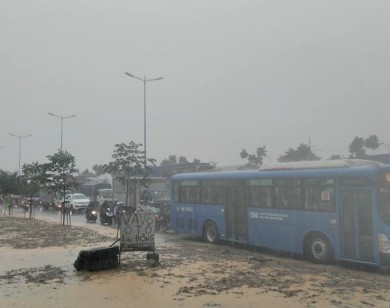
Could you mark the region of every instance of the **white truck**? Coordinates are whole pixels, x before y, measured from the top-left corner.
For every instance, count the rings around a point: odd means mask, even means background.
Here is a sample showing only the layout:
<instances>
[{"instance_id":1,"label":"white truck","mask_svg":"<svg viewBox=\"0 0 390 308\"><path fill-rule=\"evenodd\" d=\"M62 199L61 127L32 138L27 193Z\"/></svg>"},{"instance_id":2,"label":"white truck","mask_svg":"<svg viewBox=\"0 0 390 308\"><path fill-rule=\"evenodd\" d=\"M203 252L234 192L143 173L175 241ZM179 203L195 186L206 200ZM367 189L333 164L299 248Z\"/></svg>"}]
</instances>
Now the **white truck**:
<instances>
[{"instance_id":1,"label":"white truck","mask_svg":"<svg viewBox=\"0 0 390 308\"><path fill-rule=\"evenodd\" d=\"M85 183L80 186L80 192L84 194L90 198L91 202L95 203L96 206L101 205L104 201L113 202L113 192L112 187L110 183Z\"/></svg>"},{"instance_id":2,"label":"white truck","mask_svg":"<svg viewBox=\"0 0 390 308\"><path fill-rule=\"evenodd\" d=\"M105 188L103 189L98 189L97 192L96 196L96 200L99 204L100 205L104 203L105 201L112 202L113 202L113 190L110 188Z\"/></svg>"}]
</instances>

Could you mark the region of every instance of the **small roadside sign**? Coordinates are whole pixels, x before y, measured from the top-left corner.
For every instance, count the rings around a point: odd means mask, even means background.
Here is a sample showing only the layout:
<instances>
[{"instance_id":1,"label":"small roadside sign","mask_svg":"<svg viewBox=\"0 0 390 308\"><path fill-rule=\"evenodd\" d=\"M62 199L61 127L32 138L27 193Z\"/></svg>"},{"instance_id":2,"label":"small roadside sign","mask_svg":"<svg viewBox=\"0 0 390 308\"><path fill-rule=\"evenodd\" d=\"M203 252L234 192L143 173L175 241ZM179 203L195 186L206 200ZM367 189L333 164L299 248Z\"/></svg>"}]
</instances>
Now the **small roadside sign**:
<instances>
[{"instance_id":1,"label":"small roadside sign","mask_svg":"<svg viewBox=\"0 0 390 308\"><path fill-rule=\"evenodd\" d=\"M125 214L121 215L120 230L120 251L154 251L155 245L155 221L153 213L143 212L139 212L141 213Z\"/></svg>"}]
</instances>

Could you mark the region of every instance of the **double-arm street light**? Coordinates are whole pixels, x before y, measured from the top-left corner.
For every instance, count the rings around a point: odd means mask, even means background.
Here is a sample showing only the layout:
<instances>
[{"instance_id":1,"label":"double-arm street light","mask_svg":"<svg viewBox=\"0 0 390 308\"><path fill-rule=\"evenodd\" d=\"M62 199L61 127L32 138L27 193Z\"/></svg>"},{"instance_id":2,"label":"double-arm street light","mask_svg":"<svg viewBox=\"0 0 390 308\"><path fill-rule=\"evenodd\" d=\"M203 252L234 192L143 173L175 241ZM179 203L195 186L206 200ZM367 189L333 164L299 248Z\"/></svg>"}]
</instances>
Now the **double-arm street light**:
<instances>
[{"instance_id":1,"label":"double-arm street light","mask_svg":"<svg viewBox=\"0 0 390 308\"><path fill-rule=\"evenodd\" d=\"M146 141L146 83L152 81L162 80L164 78L162 77L148 79L144 76L143 78L135 76L127 72L125 72L125 74L131 77L139 80L143 82L144 86L144 164L146 168L147 163L147 159L146 148L147 150Z\"/></svg>"},{"instance_id":2,"label":"double-arm street light","mask_svg":"<svg viewBox=\"0 0 390 308\"><path fill-rule=\"evenodd\" d=\"M61 148L60 148L62 152L63 146L63 120L66 119L75 117L77 115L66 116L60 115L56 115L52 113L49 112L48 114L54 117L61 119Z\"/></svg>"},{"instance_id":3,"label":"double-arm street light","mask_svg":"<svg viewBox=\"0 0 390 308\"><path fill-rule=\"evenodd\" d=\"M24 138L32 136L31 134L27 135L17 135L10 133L11 136L19 138L19 165L18 174L20 177L21 173L21 139Z\"/></svg>"}]
</instances>

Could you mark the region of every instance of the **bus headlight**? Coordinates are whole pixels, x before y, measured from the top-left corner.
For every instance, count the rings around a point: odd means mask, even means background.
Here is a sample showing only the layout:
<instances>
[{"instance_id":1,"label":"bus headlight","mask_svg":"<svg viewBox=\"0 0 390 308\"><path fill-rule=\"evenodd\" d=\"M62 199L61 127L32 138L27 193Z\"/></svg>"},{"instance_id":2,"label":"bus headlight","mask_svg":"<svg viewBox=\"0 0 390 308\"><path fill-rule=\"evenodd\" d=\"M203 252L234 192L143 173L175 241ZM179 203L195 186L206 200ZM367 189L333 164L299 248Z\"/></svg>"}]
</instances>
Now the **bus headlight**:
<instances>
[{"instance_id":1,"label":"bus headlight","mask_svg":"<svg viewBox=\"0 0 390 308\"><path fill-rule=\"evenodd\" d=\"M390 242L388 238L385 234L378 234L378 238L379 250L380 253L390 254Z\"/></svg>"}]
</instances>

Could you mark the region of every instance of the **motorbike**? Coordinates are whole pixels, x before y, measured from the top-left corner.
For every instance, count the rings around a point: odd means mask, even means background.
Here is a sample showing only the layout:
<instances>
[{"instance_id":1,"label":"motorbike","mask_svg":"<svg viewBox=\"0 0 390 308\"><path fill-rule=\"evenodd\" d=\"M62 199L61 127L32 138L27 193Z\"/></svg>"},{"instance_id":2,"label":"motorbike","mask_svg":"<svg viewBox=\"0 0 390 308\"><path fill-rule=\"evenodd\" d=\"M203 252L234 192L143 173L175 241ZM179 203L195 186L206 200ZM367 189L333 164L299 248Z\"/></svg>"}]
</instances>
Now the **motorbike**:
<instances>
[{"instance_id":1,"label":"motorbike","mask_svg":"<svg viewBox=\"0 0 390 308\"><path fill-rule=\"evenodd\" d=\"M158 213L160 214L155 214L155 230L158 231L162 231L164 232L168 230L170 225L170 220L168 216L163 214L162 214Z\"/></svg>"},{"instance_id":2,"label":"motorbike","mask_svg":"<svg viewBox=\"0 0 390 308\"><path fill-rule=\"evenodd\" d=\"M170 229L170 210L169 205L168 203L164 203L160 205L158 215L156 215L155 220L155 229L158 231L162 231L164 232Z\"/></svg>"},{"instance_id":3,"label":"motorbike","mask_svg":"<svg viewBox=\"0 0 390 308\"><path fill-rule=\"evenodd\" d=\"M90 222L95 223L97 219L97 211L93 208L87 208L86 211L86 216L87 222Z\"/></svg>"},{"instance_id":4,"label":"motorbike","mask_svg":"<svg viewBox=\"0 0 390 308\"><path fill-rule=\"evenodd\" d=\"M170 223L169 208L168 204L165 204L160 208L155 207L157 206L139 204L137 208L137 212L149 212L153 214L154 214L155 224L155 231L160 231L164 232L170 229Z\"/></svg>"},{"instance_id":5,"label":"motorbike","mask_svg":"<svg viewBox=\"0 0 390 308\"><path fill-rule=\"evenodd\" d=\"M100 220L101 224L105 224L106 223L110 225L112 225L112 224L114 220L114 215L113 211L109 205L105 206L103 205L100 211Z\"/></svg>"}]
</instances>

